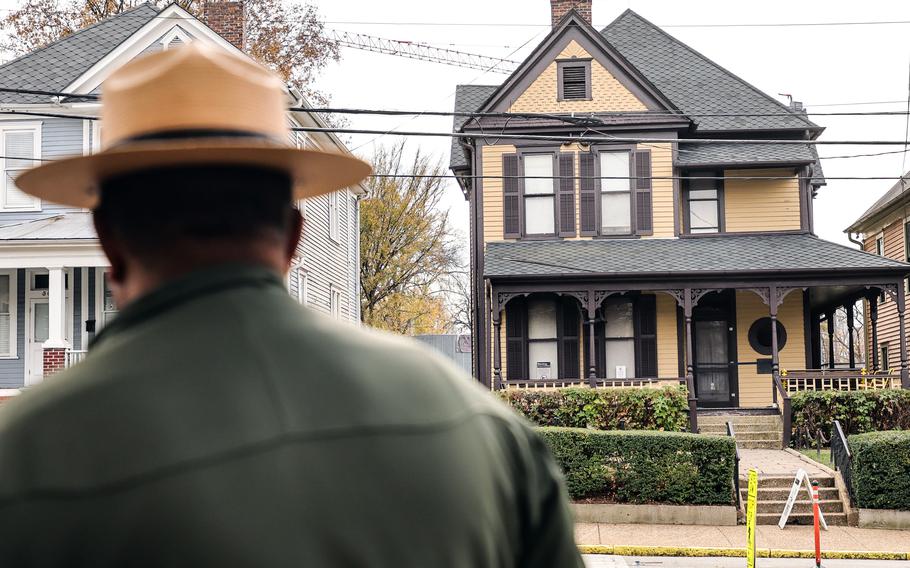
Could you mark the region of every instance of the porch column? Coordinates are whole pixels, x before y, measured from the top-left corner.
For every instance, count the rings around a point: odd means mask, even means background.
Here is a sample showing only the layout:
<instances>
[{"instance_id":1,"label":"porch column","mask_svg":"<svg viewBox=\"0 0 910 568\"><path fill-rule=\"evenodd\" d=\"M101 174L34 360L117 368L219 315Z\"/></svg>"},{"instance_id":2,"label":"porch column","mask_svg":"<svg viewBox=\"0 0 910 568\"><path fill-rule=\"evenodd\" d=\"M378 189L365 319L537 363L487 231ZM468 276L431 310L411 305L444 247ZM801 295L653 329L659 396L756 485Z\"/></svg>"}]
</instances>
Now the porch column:
<instances>
[{"instance_id":1,"label":"porch column","mask_svg":"<svg viewBox=\"0 0 910 568\"><path fill-rule=\"evenodd\" d=\"M48 338L43 344L43 375L46 377L64 368L65 364L65 352L70 346L65 337L65 279L63 267L49 267L48 314Z\"/></svg>"},{"instance_id":2,"label":"porch column","mask_svg":"<svg viewBox=\"0 0 910 568\"><path fill-rule=\"evenodd\" d=\"M879 366L878 339L877 323L878 319L878 296L871 296L868 298L870 313L871 334L872 366L872 371L877 372Z\"/></svg>"},{"instance_id":3,"label":"porch column","mask_svg":"<svg viewBox=\"0 0 910 568\"><path fill-rule=\"evenodd\" d=\"M835 328L834 313L833 309L826 312L828 343L828 366L831 370L835 368L834 343L834 334Z\"/></svg>"},{"instance_id":4,"label":"porch column","mask_svg":"<svg viewBox=\"0 0 910 568\"><path fill-rule=\"evenodd\" d=\"M847 316L848 338L849 368L854 369L855 367L855 356L854 333L854 304L852 303L845 306Z\"/></svg>"},{"instance_id":5,"label":"porch column","mask_svg":"<svg viewBox=\"0 0 910 568\"><path fill-rule=\"evenodd\" d=\"M684 291L684 299L683 306L685 323L686 345L686 381L688 394L689 414L689 431L693 433L698 433L697 416L697 401L695 393L693 356L693 343L692 322L693 306L691 289L687 288Z\"/></svg>"},{"instance_id":6,"label":"porch column","mask_svg":"<svg viewBox=\"0 0 910 568\"><path fill-rule=\"evenodd\" d=\"M501 341L500 337L501 333L501 313L494 313L492 321L494 333L494 351L493 356L494 378L494 389L499 391L502 387L501 362Z\"/></svg>"},{"instance_id":7,"label":"porch column","mask_svg":"<svg viewBox=\"0 0 910 568\"><path fill-rule=\"evenodd\" d=\"M780 366L779 363L779 351L777 327L778 317L778 303L776 299L776 287L772 286L769 290L769 312L771 323L771 337L772 377L779 377ZM772 391L776 393L776 390L772 384Z\"/></svg>"},{"instance_id":8,"label":"porch column","mask_svg":"<svg viewBox=\"0 0 910 568\"><path fill-rule=\"evenodd\" d=\"M905 290L903 281L899 281L897 285L897 305L899 320L900 354L900 367L901 387L904 389L910 389L910 373L908 373L908 361L905 316Z\"/></svg>"}]
</instances>

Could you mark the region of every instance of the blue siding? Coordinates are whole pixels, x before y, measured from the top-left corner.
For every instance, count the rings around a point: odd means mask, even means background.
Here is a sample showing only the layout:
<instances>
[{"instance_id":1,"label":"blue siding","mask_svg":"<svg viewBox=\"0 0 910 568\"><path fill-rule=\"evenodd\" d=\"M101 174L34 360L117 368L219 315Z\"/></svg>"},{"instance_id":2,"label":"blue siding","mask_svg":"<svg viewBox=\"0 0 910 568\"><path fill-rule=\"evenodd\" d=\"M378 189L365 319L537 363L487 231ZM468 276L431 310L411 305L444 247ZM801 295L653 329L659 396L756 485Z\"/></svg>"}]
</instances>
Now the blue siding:
<instances>
[{"instance_id":1,"label":"blue siding","mask_svg":"<svg viewBox=\"0 0 910 568\"><path fill-rule=\"evenodd\" d=\"M25 299L25 269L17 269L17 276L17 359L0 359L0 388L20 388L24 386L25 335L25 314L26 310Z\"/></svg>"}]
</instances>

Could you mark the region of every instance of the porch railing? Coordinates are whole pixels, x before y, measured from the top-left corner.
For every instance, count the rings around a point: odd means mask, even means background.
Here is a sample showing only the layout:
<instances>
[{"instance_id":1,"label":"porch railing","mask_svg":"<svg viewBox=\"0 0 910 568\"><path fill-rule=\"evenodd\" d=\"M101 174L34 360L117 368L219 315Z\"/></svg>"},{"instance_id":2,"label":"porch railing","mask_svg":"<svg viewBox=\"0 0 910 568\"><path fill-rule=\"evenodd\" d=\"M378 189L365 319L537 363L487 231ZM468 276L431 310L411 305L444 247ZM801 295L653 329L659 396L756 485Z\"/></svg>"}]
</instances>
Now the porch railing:
<instances>
[{"instance_id":1,"label":"porch railing","mask_svg":"<svg viewBox=\"0 0 910 568\"><path fill-rule=\"evenodd\" d=\"M789 447L791 438L792 422L792 418L791 399L780 377L776 373L773 376L773 399L778 405L778 410L782 418L782 424L783 434L782 444L784 448Z\"/></svg>"},{"instance_id":2,"label":"porch railing","mask_svg":"<svg viewBox=\"0 0 910 568\"><path fill-rule=\"evenodd\" d=\"M630 379L575 379L537 380L530 379L502 380L503 389L547 389L573 387L614 388L657 388L682 384L686 384L686 378L649 378L637 379Z\"/></svg>"},{"instance_id":3,"label":"porch railing","mask_svg":"<svg viewBox=\"0 0 910 568\"><path fill-rule=\"evenodd\" d=\"M742 505L740 483L739 464L740 466L740 454L738 445L736 445L735 432L732 421L726 421L726 429L727 435L733 439L735 450L735 463L733 481L733 486L736 498L737 510L741 510L743 509Z\"/></svg>"},{"instance_id":4,"label":"porch railing","mask_svg":"<svg viewBox=\"0 0 910 568\"><path fill-rule=\"evenodd\" d=\"M787 393L794 393L804 391L820 391L837 390L842 391L875 390L892 388L896 389L901 388L900 375L886 372L868 373L858 369L810 369L808 370L788 370L781 380Z\"/></svg>"},{"instance_id":5,"label":"porch railing","mask_svg":"<svg viewBox=\"0 0 910 568\"><path fill-rule=\"evenodd\" d=\"M834 420L832 433L830 443L831 460L834 465L836 470L840 472L848 493L851 502L854 501L852 482L852 452L850 451L846 437L839 420Z\"/></svg>"},{"instance_id":6,"label":"porch railing","mask_svg":"<svg viewBox=\"0 0 910 568\"><path fill-rule=\"evenodd\" d=\"M69 350L69 349L65 351L64 363L66 369L82 361L84 358L87 352L86 350Z\"/></svg>"}]
</instances>

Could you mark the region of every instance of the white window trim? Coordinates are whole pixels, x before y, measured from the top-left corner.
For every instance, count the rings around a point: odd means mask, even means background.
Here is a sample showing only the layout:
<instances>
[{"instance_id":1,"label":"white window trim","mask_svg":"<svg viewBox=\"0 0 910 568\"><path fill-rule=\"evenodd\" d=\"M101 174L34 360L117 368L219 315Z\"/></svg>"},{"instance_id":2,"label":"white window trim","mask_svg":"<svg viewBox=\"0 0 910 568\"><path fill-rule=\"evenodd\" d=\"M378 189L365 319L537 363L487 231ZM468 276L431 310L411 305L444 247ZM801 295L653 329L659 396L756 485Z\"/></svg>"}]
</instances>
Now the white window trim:
<instances>
[{"instance_id":1,"label":"white window trim","mask_svg":"<svg viewBox=\"0 0 910 568\"><path fill-rule=\"evenodd\" d=\"M340 217L339 196L339 192L335 192L329 193L328 198L329 233L330 239L336 243L340 244Z\"/></svg>"},{"instance_id":2,"label":"white window trim","mask_svg":"<svg viewBox=\"0 0 910 568\"><path fill-rule=\"evenodd\" d=\"M341 289L335 284L330 285L329 306L329 311L332 317L339 320L341 319L341 304L342 296Z\"/></svg>"},{"instance_id":3,"label":"white window trim","mask_svg":"<svg viewBox=\"0 0 910 568\"><path fill-rule=\"evenodd\" d=\"M32 130L35 134L34 138L33 163L38 164L41 158L42 122L38 121L2 121L0 124L0 144L5 138L6 131L21 131ZM33 207L11 208L7 208L5 204L5 185L0 195L0 212L33 212L42 210L42 203L40 199L35 199ZM0 158L0 166L5 176L6 166L6 158Z\"/></svg>"},{"instance_id":4,"label":"white window trim","mask_svg":"<svg viewBox=\"0 0 910 568\"><path fill-rule=\"evenodd\" d=\"M91 155L97 153L101 151L101 124L99 120L92 121L91 151Z\"/></svg>"},{"instance_id":5,"label":"white window trim","mask_svg":"<svg viewBox=\"0 0 910 568\"><path fill-rule=\"evenodd\" d=\"M174 39L178 39L185 44L189 43L194 40L178 25L174 25L162 38L160 43L162 44L162 50L167 50Z\"/></svg>"},{"instance_id":6,"label":"white window trim","mask_svg":"<svg viewBox=\"0 0 910 568\"><path fill-rule=\"evenodd\" d=\"M18 320L18 269L5 269L0 271L0 275L8 275L10 279L10 284L9 288L10 296L10 343L9 354L5 355L0 355L0 360L18 359L18 330L17 326Z\"/></svg>"},{"instance_id":7,"label":"white window trim","mask_svg":"<svg viewBox=\"0 0 910 568\"><path fill-rule=\"evenodd\" d=\"M95 286L94 290L95 300L95 309L93 315L95 322L95 335L105 326L104 317L104 278L109 269L105 268L95 267ZM119 309L113 313L119 313Z\"/></svg>"},{"instance_id":8,"label":"white window trim","mask_svg":"<svg viewBox=\"0 0 910 568\"><path fill-rule=\"evenodd\" d=\"M305 306L308 305L308 290L309 286L308 277L308 271L302 267L298 267L296 270L297 276L297 299L300 304Z\"/></svg>"}]
</instances>

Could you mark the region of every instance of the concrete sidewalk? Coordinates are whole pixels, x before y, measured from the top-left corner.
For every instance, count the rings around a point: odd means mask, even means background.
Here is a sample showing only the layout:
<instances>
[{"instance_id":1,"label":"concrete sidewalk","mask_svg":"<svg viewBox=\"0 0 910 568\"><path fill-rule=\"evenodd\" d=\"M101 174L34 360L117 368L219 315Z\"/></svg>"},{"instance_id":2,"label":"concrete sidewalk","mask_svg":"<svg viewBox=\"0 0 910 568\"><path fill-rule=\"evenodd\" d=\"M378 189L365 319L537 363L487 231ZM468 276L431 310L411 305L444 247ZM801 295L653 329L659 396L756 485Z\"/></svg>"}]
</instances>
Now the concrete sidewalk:
<instances>
[{"instance_id":1,"label":"concrete sidewalk","mask_svg":"<svg viewBox=\"0 0 910 568\"><path fill-rule=\"evenodd\" d=\"M746 526L704 526L577 523L575 531L577 543L585 545L619 545L636 546L741 548L746 546ZM866 529L852 527L834 526L821 533L821 551L861 551L910 553L910 530L898 530ZM815 550L812 526L788 526L782 530L775 526L758 525L756 529L756 548L781 550Z\"/></svg>"}]
</instances>

